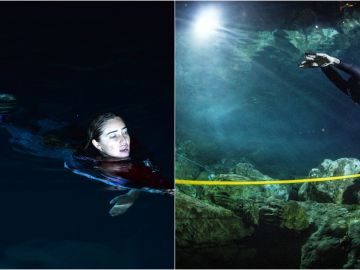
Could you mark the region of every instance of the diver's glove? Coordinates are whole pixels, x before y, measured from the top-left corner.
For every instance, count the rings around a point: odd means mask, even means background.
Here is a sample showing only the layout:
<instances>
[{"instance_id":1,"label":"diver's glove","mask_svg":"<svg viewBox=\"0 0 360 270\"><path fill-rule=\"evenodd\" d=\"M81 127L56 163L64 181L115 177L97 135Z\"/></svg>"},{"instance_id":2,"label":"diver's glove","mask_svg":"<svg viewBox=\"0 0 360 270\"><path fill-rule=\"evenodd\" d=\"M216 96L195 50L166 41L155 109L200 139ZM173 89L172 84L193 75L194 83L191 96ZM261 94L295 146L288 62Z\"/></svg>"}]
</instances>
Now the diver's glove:
<instances>
[{"instance_id":1,"label":"diver's glove","mask_svg":"<svg viewBox=\"0 0 360 270\"><path fill-rule=\"evenodd\" d=\"M304 68L323 67L324 67L335 64L339 64L340 62L340 60L334 57L332 57L324 53L305 53L305 61L302 61L299 67Z\"/></svg>"},{"instance_id":2,"label":"diver's glove","mask_svg":"<svg viewBox=\"0 0 360 270\"><path fill-rule=\"evenodd\" d=\"M110 201L110 204L114 204L114 206L110 209L109 214L112 216L116 216L124 214L133 204L136 199L138 198L140 191L135 189L131 189L128 193L121 195L117 196Z\"/></svg>"}]
</instances>

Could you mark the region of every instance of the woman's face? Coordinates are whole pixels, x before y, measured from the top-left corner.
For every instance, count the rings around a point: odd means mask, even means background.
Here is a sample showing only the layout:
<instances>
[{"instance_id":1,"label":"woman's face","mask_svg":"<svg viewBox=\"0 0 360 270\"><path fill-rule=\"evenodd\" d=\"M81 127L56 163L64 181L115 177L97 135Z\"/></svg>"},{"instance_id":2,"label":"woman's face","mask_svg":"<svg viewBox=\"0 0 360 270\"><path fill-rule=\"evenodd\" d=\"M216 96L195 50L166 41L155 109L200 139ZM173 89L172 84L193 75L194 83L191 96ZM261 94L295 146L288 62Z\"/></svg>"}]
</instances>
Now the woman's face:
<instances>
[{"instance_id":1,"label":"woman's face","mask_svg":"<svg viewBox=\"0 0 360 270\"><path fill-rule=\"evenodd\" d=\"M116 117L106 121L102 128L102 132L100 136L98 141L94 139L92 141L93 144L103 155L118 158L125 158L129 157L130 153L130 137L128 133L126 125L120 117Z\"/></svg>"}]
</instances>

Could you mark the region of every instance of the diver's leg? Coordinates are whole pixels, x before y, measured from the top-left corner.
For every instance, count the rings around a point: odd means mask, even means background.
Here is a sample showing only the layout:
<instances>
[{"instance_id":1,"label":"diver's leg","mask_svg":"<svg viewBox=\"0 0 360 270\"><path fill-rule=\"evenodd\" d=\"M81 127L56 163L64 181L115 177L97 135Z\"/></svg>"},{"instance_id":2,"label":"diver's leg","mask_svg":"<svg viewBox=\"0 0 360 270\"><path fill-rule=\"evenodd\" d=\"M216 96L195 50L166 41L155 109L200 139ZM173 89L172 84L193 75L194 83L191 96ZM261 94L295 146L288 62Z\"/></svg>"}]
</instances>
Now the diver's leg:
<instances>
[{"instance_id":1,"label":"diver's leg","mask_svg":"<svg viewBox=\"0 0 360 270\"><path fill-rule=\"evenodd\" d=\"M334 69L330 66L325 66L327 67L322 67L321 69L330 81L337 86L337 88L347 95L349 95L348 88L349 90L349 85L347 81L341 77L339 73Z\"/></svg>"},{"instance_id":2,"label":"diver's leg","mask_svg":"<svg viewBox=\"0 0 360 270\"><path fill-rule=\"evenodd\" d=\"M341 70L354 77L358 80L360 80L360 67L357 66L353 64L343 63L345 62L340 62L340 63L335 65L335 67Z\"/></svg>"}]
</instances>

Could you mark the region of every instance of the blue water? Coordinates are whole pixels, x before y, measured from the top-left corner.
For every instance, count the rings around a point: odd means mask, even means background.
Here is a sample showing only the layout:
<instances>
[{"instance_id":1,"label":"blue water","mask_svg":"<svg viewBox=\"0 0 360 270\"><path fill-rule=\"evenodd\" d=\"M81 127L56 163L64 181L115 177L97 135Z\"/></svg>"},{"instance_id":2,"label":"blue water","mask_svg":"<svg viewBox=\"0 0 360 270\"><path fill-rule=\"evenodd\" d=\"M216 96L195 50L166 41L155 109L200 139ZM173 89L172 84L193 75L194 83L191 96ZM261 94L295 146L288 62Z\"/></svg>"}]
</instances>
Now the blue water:
<instances>
[{"instance_id":1,"label":"blue water","mask_svg":"<svg viewBox=\"0 0 360 270\"><path fill-rule=\"evenodd\" d=\"M176 22L176 89L176 131L178 144L190 139L196 146L197 157L196 161L202 164L216 164L222 159L251 162L256 168L274 178L284 179L307 176L310 169L316 167L326 158L335 159L343 157L359 157L359 149L358 136L360 129L358 118L360 107L335 87L319 69L301 69L297 66L303 60L305 51L324 52L356 65L360 65L358 20L358 16L351 16L350 9L340 13L338 3L321 4L316 2L258 2L184 2L177 3ZM201 11L209 8L216 8L220 14L220 26L211 37L201 39L194 33L195 23Z\"/></svg>"},{"instance_id":2,"label":"blue water","mask_svg":"<svg viewBox=\"0 0 360 270\"><path fill-rule=\"evenodd\" d=\"M204 179L217 169L217 175L234 173L235 163L249 162L258 170L274 179L292 179L308 177L311 169L319 166L324 159L354 158L360 159L359 123L360 107L333 85L319 69L299 69L299 65L304 58L304 52L322 52L338 58L345 62L360 66L360 8L357 1L353 8L340 9L341 2L307 1L204 1L192 2L176 2L176 139L177 149L183 156L177 155L177 169L183 177ZM305 261L315 261L314 267L327 267L331 264L342 266L348 253L333 256L337 251L338 241L330 241L332 234L326 227L333 221L330 217L311 238L321 244L311 247L317 251L309 255L304 244L312 230L317 230L316 225L307 232L291 232L283 228L283 212L279 213L279 220L276 216L276 210L265 211L264 216L269 217L269 224L256 223L254 232L250 237L232 242L225 233L223 238L224 246L211 245L216 237L221 237L221 232L214 233L207 242L202 233L207 229L201 230L192 247L185 241L178 241L177 267L222 268L297 268L303 266ZM243 203L255 206L254 202L263 200L239 198L232 206L229 201L231 186L221 189L192 189L184 186L182 191L197 198L201 198L216 204L232 210L246 221L249 211L241 211ZM279 209L277 199L270 198L259 205L259 213L265 209ZM194 225L203 223L209 216L198 214L199 219L189 220ZM292 199L298 200L296 185L287 185L288 189L293 191ZM184 240L189 234L181 227L177 235ZM216 16L206 17L217 13L220 21L216 24ZM203 19L207 23L197 24L199 19ZM348 75L338 72L347 80ZM208 25L216 25L209 31ZM319 218L311 214L314 221ZM251 192L251 187L243 193ZM316 207L327 209L325 205Z\"/></svg>"},{"instance_id":3,"label":"blue water","mask_svg":"<svg viewBox=\"0 0 360 270\"><path fill-rule=\"evenodd\" d=\"M8 26L2 30L1 38L0 91L17 96L19 108L26 108L25 113L17 113L16 123L26 129L32 121L44 119L71 124L84 128L95 112L113 111L123 116L131 133L146 149L161 172L169 181L173 181L173 142L174 138L173 103L173 3L159 3L154 5L130 3L85 3L81 4L65 3L1 3L0 8L0 23ZM9 140L13 137L6 130L0 129L1 217L0 268L174 268L174 197L143 192L124 215L112 217L108 213L111 207L110 200L119 195L119 191L109 190L107 185L75 174L63 167L64 161L60 156L49 155L32 136L33 143L16 151L17 145Z\"/></svg>"}]
</instances>

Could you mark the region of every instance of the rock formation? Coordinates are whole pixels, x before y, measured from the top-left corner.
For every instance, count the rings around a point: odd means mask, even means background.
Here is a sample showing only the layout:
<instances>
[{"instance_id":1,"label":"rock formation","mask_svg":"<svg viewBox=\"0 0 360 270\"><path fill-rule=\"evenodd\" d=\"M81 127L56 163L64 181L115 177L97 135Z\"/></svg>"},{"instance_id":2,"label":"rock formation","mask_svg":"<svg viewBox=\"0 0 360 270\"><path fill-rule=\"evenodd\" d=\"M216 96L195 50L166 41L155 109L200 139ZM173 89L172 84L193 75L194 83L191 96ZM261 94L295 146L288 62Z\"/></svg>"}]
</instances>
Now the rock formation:
<instances>
[{"instance_id":1,"label":"rock formation","mask_svg":"<svg viewBox=\"0 0 360 270\"><path fill-rule=\"evenodd\" d=\"M219 267L300 268L360 268L360 212L357 179L353 179L302 184L298 191L298 200L289 199L290 185L209 186L188 186L178 185L176 200L176 225L177 266L186 268ZM360 172L360 161L353 158L342 158L334 161L326 159L317 167L310 170L309 177L323 177L355 174ZM213 175L213 180L241 181L252 180L272 180L269 176L263 174L250 164L241 162L226 171Z\"/></svg>"}]
</instances>

